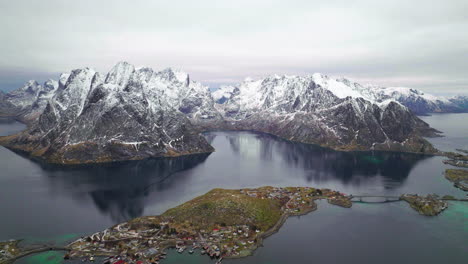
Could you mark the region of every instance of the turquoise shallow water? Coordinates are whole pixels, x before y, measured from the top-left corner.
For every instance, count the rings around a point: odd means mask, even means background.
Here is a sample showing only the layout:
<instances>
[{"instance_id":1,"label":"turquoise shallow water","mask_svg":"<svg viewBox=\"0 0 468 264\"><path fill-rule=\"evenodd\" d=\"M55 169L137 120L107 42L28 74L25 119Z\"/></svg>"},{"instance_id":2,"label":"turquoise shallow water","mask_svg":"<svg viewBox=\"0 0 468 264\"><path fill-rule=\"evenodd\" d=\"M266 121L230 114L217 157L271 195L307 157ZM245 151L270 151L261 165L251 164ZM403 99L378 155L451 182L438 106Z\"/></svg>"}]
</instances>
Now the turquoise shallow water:
<instances>
[{"instance_id":1,"label":"turquoise shallow water","mask_svg":"<svg viewBox=\"0 0 468 264\"><path fill-rule=\"evenodd\" d=\"M35 162L4 148L0 148L0 210L2 214L0 229L0 239L25 238L25 243L37 243L51 241L62 243L81 235L92 233L137 216L157 214L217 187L228 188L258 187L266 185L281 186L310 186L335 189L350 194L379 194L426 193L451 194L462 198L466 195L443 178L443 170L450 167L442 163L443 158L399 153L364 152L348 153L338 152L303 144L292 143L266 135L246 132L214 132L204 135L217 150L213 154L170 159L158 159L117 164L71 168L51 166ZM227 260L223 263L339 263L467 263L468 227L467 205L463 203L450 203L450 208L437 217L430 218L419 215L403 202L386 204L355 204L351 210L320 203L318 211L299 218L290 218L279 232L266 240L264 247L258 249L252 257L236 260ZM163 263L211 263L208 257L171 252L170 257ZM24 259L19 263L62 263L61 254L45 253ZM21 124L13 122L0 122L0 134L8 134L23 128ZM458 122L458 116L454 119L457 124L446 128L468 131L468 122ZM468 138L462 137L462 142L468 142ZM452 140L451 136L439 139Z\"/></svg>"}]
</instances>

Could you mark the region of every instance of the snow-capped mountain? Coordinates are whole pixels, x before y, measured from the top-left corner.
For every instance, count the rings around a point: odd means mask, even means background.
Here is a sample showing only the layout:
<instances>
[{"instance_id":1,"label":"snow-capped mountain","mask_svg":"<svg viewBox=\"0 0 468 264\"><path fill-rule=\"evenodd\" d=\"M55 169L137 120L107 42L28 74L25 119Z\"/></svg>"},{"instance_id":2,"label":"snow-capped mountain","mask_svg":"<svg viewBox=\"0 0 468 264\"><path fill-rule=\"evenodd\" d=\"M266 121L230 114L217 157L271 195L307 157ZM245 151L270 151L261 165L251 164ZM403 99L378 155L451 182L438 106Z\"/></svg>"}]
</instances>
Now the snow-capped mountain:
<instances>
[{"instance_id":1,"label":"snow-capped mountain","mask_svg":"<svg viewBox=\"0 0 468 264\"><path fill-rule=\"evenodd\" d=\"M23 119L27 121L33 121L37 119L39 115L43 112L46 107L48 102L54 95L58 87L58 82L54 80L48 80L42 85L40 90L36 98L32 104L26 107L23 115Z\"/></svg>"},{"instance_id":2,"label":"snow-capped mountain","mask_svg":"<svg viewBox=\"0 0 468 264\"><path fill-rule=\"evenodd\" d=\"M4 95L2 102L9 105L2 108L2 112L17 116L20 119L25 122L29 122L37 119L37 118L44 110L48 100L53 96L59 84L53 80L48 80L42 86L37 81L32 80L27 82L24 86L9 93Z\"/></svg>"},{"instance_id":3,"label":"snow-capped mountain","mask_svg":"<svg viewBox=\"0 0 468 264\"><path fill-rule=\"evenodd\" d=\"M38 96L42 89L42 86L34 80L30 80L22 87L11 92L6 95L6 100L7 100L14 105L22 109L32 105L36 100Z\"/></svg>"},{"instance_id":4,"label":"snow-capped mountain","mask_svg":"<svg viewBox=\"0 0 468 264\"><path fill-rule=\"evenodd\" d=\"M214 99L216 103L221 104L222 104L229 99L232 95L234 91L235 87L231 86L221 86L220 89L216 90L212 92L213 99Z\"/></svg>"},{"instance_id":5,"label":"snow-capped mountain","mask_svg":"<svg viewBox=\"0 0 468 264\"><path fill-rule=\"evenodd\" d=\"M340 98L348 96L355 97L361 97L375 103L381 103L387 100L396 100L407 107L416 114L439 113L468 112L468 96L457 96L450 98L431 95L416 89L404 87L384 87L372 85L362 85L344 78L334 79L322 74L311 75L317 84L327 88ZM219 105L229 99L233 92L234 86L223 86L211 94L206 87L196 82L190 82L188 74L170 69L160 72L161 75L174 75L179 81L179 86L188 81L191 89L169 89L166 94L173 105L188 116L193 123L202 128L213 128L219 125L222 119L219 114L212 106L212 99ZM48 80L42 86L32 80L20 88L0 97L0 115L13 115L27 123L35 121L45 108L48 101L55 93L59 85L63 86L68 78L68 74L62 74L58 83L53 80ZM95 77L104 80L105 76L100 75ZM140 68L141 71L153 71L150 69Z\"/></svg>"},{"instance_id":6,"label":"snow-capped mountain","mask_svg":"<svg viewBox=\"0 0 468 264\"><path fill-rule=\"evenodd\" d=\"M462 109L463 112L467 112L468 106L468 96L463 96L457 95L459 96L455 96L448 99L449 101L458 107L458 109Z\"/></svg>"},{"instance_id":7,"label":"snow-capped mountain","mask_svg":"<svg viewBox=\"0 0 468 264\"><path fill-rule=\"evenodd\" d=\"M161 156L171 156L213 151L213 149L198 132L221 129L234 130L251 130L273 134L290 140L317 144L341 150L388 150L432 153L436 151L422 136L434 136L437 132L417 117L406 107L394 100L395 92L401 91L361 85L346 79L333 79L321 74L305 76L272 76L257 80L247 79L237 86L226 86L212 94L207 87L190 79L189 75L181 71L169 69L158 71L148 68L136 68L124 61L114 66L109 73L103 75L89 68L77 69L61 75L58 82L50 81L41 86L34 82L6 96L19 107L30 110L24 116L35 120L26 131L13 136L1 138L0 143L10 148L22 150L54 163L82 163L116 161ZM25 98L21 99L20 93L25 94Z\"/></svg>"},{"instance_id":8,"label":"snow-capped mountain","mask_svg":"<svg viewBox=\"0 0 468 264\"><path fill-rule=\"evenodd\" d=\"M462 97L447 98L439 96L435 96L413 88L403 87L385 87L373 85L362 85L356 82L353 82L345 78L334 79L320 74L316 74L313 76L322 76L321 80L322 85L330 88L337 95L356 97L360 97L373 102L380 103L389 100L395 100L407 107L416 114L439 113L468 112L468 107L465 107L468 103L467 99ZM455 98L459 98L458 102Z\"/></svg>"},{"instance_id":9,"label":"snow-capped mountain","mask_svg":"<svg viewBox=\"0 0 468 264\"><path fill-rule=\"evenodd\" d=\"M416 89L404 87L384 87L372 85L363 85L349 80L345 78L334 79L322 74L317 73L307 77L313 80L316 84L326 88L339 98L344 98L348 96L355 98L360 97L377 104L382 103L388 100L393 100L398 102L407 107L416 114L439 113L468 112L468 97L464 96L458 96L450 98L440 97L425 93ZM231 97L233 92L234 86L224 86L212 93L217 103L222 103Z\"/></svg>"},{"instance_id":10,"label":"snow-capped mountain","mask_svg":"<svg viewBox=\"0 0 468 264\"><path fill-rule=\"evenodd\" d=\"M156 98L163 97L173 107L186 115L194 125L202 127L209 126L221 121L222 117L214 107L214 102L211 93L207 87L197 82L191 81L188 74L179 70L167 69L157 72L150 68L143 68L135 69L133 66L122 63L118 63L108 75L104 76L99 73L96 73L93 80L91 90L104 83L116 83L120 86L126 86L131 80L135 86L145 90L146 94L152 98L150 101L158 102ZM22 121L28 123L35 121L44 110L49 100L55 95L58 88L63 88L66 84L70 73L65 73L60 76L59 81L50 80L46 81L43 85L39 85L36 81L30 81L23 87L9 93L0 98L5 105L0 110L3 113L17 116ZM77 95L73 93L72 97Z\"/></svg>"},{"instance_id":11,"label":"snow-capped mountain","mask_svg":"<svg viewBox=\"0 0 468 264\"><path fill-rule=\"evenodd\" d=\"M318 144L338 149L369 149L398 150L416 152L430 152L434 151L431 145L420 136L435 135L436 131L432 129L404 106L393 100L384 100L380 101L366 99L376 95L367 88L358 84L332 79L320 74L305 76L280 76L276 75L257 80L248 79L239 85L231 87L224 87L215 98L224 98L217 107L226 119L228 127L232 129L244 129L270 133L291 140Z\"/></svg>"},{"instance_id":12,"label":"snow-capped mountain","mask_svg":"<svg viewBox=\"0 0 468 264\"><path fill-rule=\"evenodd\" d=\"M208 88L190 80L187 74L169 69L157 72L149 68L136 69L125 61L114 66L110 72L104 76L88 68L74 70L70 73L61 75L57 90L46 106L44 111L30 128L24 132L5 139L3 143L8 147L25 151L55 163L84 163L139 159L160 156L172 156L213 151L213 149L199 133L187 117L191 118L195 122L219 115L211 102L211 107L203 107L211 99L211 95L203 90ZM196 100L189 97L199 95L210 95Z\"/></svg>"},{"instance_id":13,"label":"snow-capped mountain","mask_svg":"<svg viewBox=\"0 0 468 264\"><path fill-rule=\"evenodd\" d=\"M405 87L377 87L375 100L381 101L390 99L398 101L412 110L415 114L440 113L467 112L468 108L462 104L452 101L452 98L439 97L425 93L419 90ZM466 99L464 103L468 103Z\"/></svg>"}]
</instances>

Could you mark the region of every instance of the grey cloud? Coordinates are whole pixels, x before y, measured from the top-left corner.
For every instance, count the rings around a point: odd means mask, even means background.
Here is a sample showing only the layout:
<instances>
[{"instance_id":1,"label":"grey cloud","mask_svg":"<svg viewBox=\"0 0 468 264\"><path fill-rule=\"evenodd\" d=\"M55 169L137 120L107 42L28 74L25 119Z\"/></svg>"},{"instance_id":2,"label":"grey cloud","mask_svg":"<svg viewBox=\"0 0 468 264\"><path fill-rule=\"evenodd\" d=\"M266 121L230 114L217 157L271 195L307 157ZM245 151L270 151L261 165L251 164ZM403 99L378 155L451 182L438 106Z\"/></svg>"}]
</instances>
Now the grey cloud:
<instances>
[{"instance_id":1,"label":"grey cloud","mask_svg":"<svg viewBox=\"0 0 468 264\"><path fill-rule=\"evenodd\" d=\"M159 69L172 66L191 73L192 78L214 86L240 81L249 76L258 77L273 73L300 74L318 72L386 85L411 86L438 94L468 93L468 84L466 73L468 66L468 19L466 15L468 1L462 0L442 1L375 1L371 0L339 1L249 1L245 0L233 1L145 1L141 0L131 1L116 0L110 1L68 1L58 0L32 1L17 0L0 2L0 29L2 33L0 64L1 75L0 88L11 85L19 80L26 81L41 72L43 79L55 73L86 66L105 72L117 61L126 60L136 65L144 65ZM24 70L20 74L14 70L21 68L30 71L31 77L27 77Z\"/></svg>"}]
</instances>

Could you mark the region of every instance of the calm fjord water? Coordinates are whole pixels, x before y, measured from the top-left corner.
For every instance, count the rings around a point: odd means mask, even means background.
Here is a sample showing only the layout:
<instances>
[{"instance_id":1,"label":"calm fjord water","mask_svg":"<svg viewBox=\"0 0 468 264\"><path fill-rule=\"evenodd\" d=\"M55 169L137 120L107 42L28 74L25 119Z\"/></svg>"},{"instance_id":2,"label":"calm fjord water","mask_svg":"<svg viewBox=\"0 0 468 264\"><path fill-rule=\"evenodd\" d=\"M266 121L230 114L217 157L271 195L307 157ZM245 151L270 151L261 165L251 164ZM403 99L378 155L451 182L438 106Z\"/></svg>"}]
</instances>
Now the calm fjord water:
<instances>
[{"instance_id":1,"label":"calm fjord water","mask_svg":"<svg viewBox=\"0 0 468 264\"><path fill-rule=\"evenodd\" d=\"M212 132L205 135L217 151L209 155L197 155L171 159L153 159L142 161L71 168L47 165L36 162L0 146L0 211L2 215L0 222L0 239L24 238L28 241L66 240L71 237L92 233L137 216L158 214L170 208L215 188L239 188L269 185L278 186L309 186L334 189L353 194L379 194L426 193L448 194L463 197L464 193L445 180L442 174L447 165L442 164L443 158L412 154L376 152L337 152L310 145L289 142L268 135L245 132ZM418 215L403 202L374 205L355 203L352 209L344 209L321 202L318 211L299 218L290 218L279 232L266 240L263 247L256 251L254 257L227 261L222 263L296 263L300 262L331 263L466 263L468 248L468 206L460 202L450 203L450 208L438 216L431 218ZM459 131L468 132L468 122L459 122L461 118L467 120L468 114L423 117L427 122L446 133L447 137L437 139L447 146L462 147L468 145L468 137ZM206 256L172 254L164 263L210 263ZM5 135L23 129L23 125L16 122L0 121L0 134ZM33 257L21 263L47 263L53 261ZM445 121L444 127L437 126L440 118Z\"/></svg>"}]
</instances>

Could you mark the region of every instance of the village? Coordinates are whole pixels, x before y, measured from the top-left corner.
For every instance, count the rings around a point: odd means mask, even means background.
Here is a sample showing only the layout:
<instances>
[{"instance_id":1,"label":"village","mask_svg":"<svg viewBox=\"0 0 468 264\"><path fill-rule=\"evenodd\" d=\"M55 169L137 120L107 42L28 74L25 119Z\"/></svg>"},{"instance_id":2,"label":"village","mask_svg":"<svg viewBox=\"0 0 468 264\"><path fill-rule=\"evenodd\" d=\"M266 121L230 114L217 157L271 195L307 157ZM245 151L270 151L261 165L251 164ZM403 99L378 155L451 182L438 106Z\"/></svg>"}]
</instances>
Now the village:
<instances>
[{"instance_id":1,"label":"village","mask_svg":"<svg viewBox=\"0 0 468 264\"><path fill-rule=\"evenodd\" d=\"M316 209L315 199L327 199L330 203L350 208L351 202L344 194L327 189L316 189L308 187L293 187L285 188L263 187L257 189L223 190L235 202L237 198L246 199L250 202L271 201L279 210L277 216L266 229L265 225L257 224L253 221L242 222L242 217L230 223L219 222L207 225L195 222L189 223L178 218L163 215L159 216L151 216L120 224L113 227L86 237L81 238L69 245L70 252L65 255L65 259L83 258L93 261L98 256L106 256L102 263L121 264L128 263L144 264L157 263L166 257L166 249L175 247L178 253L187 252L191 255L195 252L217 259L219 263L225 258L236 258L248 256L262 243L263 238L277 231L288 216L305 214ZM226 213L230 210L237 210L237 206L227 207L223 206L221 214Z\"/></svg>"}]
</instances>

